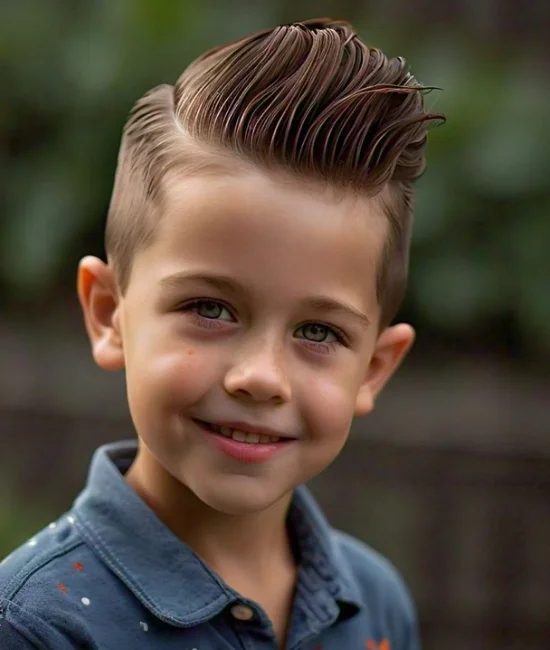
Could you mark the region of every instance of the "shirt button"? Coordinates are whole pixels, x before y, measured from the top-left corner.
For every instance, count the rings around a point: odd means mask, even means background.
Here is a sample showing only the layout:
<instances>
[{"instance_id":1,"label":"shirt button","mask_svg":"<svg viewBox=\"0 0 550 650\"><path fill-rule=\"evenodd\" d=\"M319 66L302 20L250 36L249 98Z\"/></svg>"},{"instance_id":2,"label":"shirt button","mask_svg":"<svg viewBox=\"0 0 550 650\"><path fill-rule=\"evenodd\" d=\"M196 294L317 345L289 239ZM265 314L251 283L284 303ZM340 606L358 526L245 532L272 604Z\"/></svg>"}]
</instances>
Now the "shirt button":
<instances>
[{"instance_id":1,"label":"shirt button","mask_svg":"<svg viewBox=\"0 0 550 650\"><path fill-rule=\"evenodd\" d=\"M231 613L234 618L241 621L248 621L252 619L254 615L253 610L249 606L237 604L230 608Z\"/></svg>"}]
</instances>

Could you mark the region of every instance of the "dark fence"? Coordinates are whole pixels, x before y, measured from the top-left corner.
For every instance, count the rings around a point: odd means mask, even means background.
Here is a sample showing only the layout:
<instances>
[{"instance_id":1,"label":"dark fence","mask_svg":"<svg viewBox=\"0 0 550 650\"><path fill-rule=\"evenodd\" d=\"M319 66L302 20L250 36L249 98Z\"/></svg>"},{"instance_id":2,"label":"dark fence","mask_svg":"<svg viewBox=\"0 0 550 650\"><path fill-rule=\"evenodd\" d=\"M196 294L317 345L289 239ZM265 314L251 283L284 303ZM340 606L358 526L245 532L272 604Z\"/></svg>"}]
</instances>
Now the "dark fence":
<instances>
[{"instance_id":1,"label":"dark fence","mask_svg":"<svg viewBox=\"0 0 550 650\"><path fill-rule=\"evenodd\" d=\"M550 650L550 458L396 445L355 434L339 459L311 485L333 524L361 538L388 556L405 576L418 605L425 650ZM3 493L19 508L40 509L32 525L44 526L52 515L68 507L83 484L92 449L104 442L133 436L129 422L95 418L76 420L58 415L8 411L0 416L0 468ZM30 535L33 531L21 528L20 536ZM0 538L0 546L6 551L7 540Z\"/></svg>"}]
</instances>

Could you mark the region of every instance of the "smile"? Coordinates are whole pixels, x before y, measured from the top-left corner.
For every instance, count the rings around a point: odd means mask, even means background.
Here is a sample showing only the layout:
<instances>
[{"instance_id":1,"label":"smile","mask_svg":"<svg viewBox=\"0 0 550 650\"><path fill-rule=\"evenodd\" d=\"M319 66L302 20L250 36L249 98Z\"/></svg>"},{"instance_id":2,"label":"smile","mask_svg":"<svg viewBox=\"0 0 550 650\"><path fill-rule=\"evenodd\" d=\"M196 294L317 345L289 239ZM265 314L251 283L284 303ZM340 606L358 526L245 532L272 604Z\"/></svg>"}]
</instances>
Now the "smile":
<instances>
[{"instance_id":1,"label":"smile","mask_svg":"<svg viewBox=\"0 0 550 650\"><path fill-rule=\"evenodd\" d=\"M210 424L210 428L217 433L230 438L239 442L243 442L253 444L266 444L278 442L281 437L254 433L248 433L229 427Z\"/></svg>"},{"instance_id":2,"label":"smile","mask_svg":"<svg viewBox=\"0 0 550 650\"><path fill-rule=\"evenodd\" d=\"M257 427L244 423L238 423L216 424L196 419L192 420L206 435L206 440L220 453L242 463L263 463L285 453L297 443L297 439L281 435L277 435L275 431L262 427Z\"/></svg>"},{"instance_id":3,"label":"smile","mask_svg":"<svg viewBox=\"0 0 550 650\"><path fill-rule=\"evenodd\" d=\"M199 425L211 431L227 438L230 438L238 442L252 444L273 444L278 442L282 439L280 436L263 434L251 432L247 432L227 426L214 424L199 420L195 420Z\"/></svg>"}]
</instances>

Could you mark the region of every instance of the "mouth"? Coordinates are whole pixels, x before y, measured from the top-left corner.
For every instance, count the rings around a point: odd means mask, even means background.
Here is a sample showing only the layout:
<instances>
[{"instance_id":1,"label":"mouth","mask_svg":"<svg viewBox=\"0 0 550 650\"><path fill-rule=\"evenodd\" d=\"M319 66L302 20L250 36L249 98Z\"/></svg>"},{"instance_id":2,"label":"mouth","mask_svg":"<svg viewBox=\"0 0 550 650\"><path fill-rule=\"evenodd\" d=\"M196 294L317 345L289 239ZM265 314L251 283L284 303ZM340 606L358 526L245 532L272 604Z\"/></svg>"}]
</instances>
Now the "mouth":
<instances>
[{"instance_id":1,"label":"mouth","mask_svg":"<svg viewBox=\"0 0 550 650\"><path fill-rule=\"evenodd\" d=\"M220 425L196 419L192 419L196 424L202 428L208 431L239 442L254 445L268 445L276 443L292 441L292 439L276 435L271 435L263 433L246 431L228 426L224 425Z\"/></svg>"}]
</instances>

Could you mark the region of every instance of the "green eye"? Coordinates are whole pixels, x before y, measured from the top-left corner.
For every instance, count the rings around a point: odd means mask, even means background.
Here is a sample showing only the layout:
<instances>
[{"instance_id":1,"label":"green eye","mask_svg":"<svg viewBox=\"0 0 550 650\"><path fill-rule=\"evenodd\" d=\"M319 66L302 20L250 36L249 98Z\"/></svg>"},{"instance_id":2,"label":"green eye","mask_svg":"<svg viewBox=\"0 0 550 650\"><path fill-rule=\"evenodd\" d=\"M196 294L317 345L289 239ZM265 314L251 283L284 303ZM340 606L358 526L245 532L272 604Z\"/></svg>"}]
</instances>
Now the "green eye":
<instances>
[{"instance_id":1,"label":"green eye","mask_svg":"<svg viewBox=\"0 0 550 650\"><path fill-rule=\"evenodd\" d=\"M298 331L303 335L298 337L309 341L321 343L338 341L338 337L329 327L318 323L312 323L301 326ZM327 338L332 336L332 339L327 340Z\"/></svg>"},{"instance_id":2,"label":"green eye","mask_svg":"<svg viewBox=\"0 0 550 650\"><path fill-rule=\"evenodd\" d=\"M312 341L319 342L323 342L327 337L329 333L326 327L321 326L316 324L312 324L304 326L303 330L305 338Z\"/></svg>"},{"instance_id":3,"label":"green eye","mask_svg":"<svg viewBox=\"0 0 550 650\"><path fill-rule=\"evenodd\" d=\"M197 299L182 305L178 311L192 313L201 319L213 321L222 321L235 322L235 318L229 308L224 305L225 304L216 300L204 299Z\"/></svg>"},{"instance_id":4,"label":"green eye","mask_svg":"<svg viewBox=\"0 0 550 650\"><path fill-rule=\"evenodd\" d=\"M223 312L224 307L218 303L213 301L201 301L196 303L196 310L197 314L204 318L213 319L219 319Z\"/></svg>"}]
</instances>

